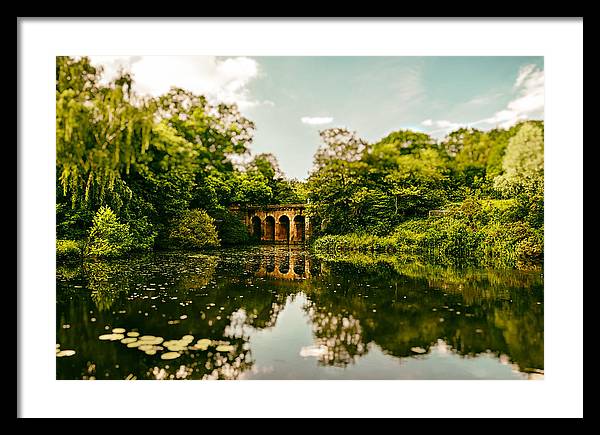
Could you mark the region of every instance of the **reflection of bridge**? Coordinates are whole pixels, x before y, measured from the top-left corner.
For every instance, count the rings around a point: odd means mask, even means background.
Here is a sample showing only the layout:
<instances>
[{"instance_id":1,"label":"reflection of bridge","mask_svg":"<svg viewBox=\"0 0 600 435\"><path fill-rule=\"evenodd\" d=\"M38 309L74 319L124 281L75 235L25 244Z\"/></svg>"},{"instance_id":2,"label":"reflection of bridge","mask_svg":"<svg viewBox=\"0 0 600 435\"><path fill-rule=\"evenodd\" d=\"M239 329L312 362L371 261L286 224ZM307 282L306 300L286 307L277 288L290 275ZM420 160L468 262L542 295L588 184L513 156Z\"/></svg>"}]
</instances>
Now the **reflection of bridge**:
<instances>
[{"instance_id":1,"label":"reflection of bridge","mask_svg":"<svg viewBox=\"0 0 600 435\"><path fill-rule=\"evenodd\" d=\"M282 255L274 253L262 256L259 262L254 263L252 272L259 277L267 277L286 280L299 280L311 277L311 268L310 257L304 253L298 252L290 252Z\"/></svg>"},{"instance_id":2,"label":"reflection of bridge","mask_svg":"<svg viewBox=\"0 0 600 435\"><path fill-rule=\"evenodd\" d=\"M279 243L303 243L310 238L311 230L309 218L305 214L305 204L289 204L287 205L251 206L241 207L231 207L230 210L238 215L247 227L249 232L254 238L264 242Z\"/></svg>"}]
</instances>

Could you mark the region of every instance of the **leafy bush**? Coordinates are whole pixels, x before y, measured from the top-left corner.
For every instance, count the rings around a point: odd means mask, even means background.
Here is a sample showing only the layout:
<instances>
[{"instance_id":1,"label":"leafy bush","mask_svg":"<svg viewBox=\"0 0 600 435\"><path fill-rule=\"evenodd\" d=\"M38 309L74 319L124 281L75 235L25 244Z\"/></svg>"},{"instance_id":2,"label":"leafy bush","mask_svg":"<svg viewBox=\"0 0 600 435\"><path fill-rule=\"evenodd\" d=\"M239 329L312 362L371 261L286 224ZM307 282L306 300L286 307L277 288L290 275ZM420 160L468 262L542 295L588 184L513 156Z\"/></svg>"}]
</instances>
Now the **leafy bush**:
<instances>
[{"instance_id":1,"label":"leafy bush","mask_svg":"<svg viewBox=\"0 0 600 435\"><path fill-rule=\"evenodd\" d=\"M118 257L128 252L133 248L134 242L129 225L120 223L115 213L108 207L101 207L94 217L92 227L86 248L86 255L96 257L105 257L107 258Z\"/></svg>"},{"instance_id":2,"label":"leafy bush","mask_svg":"<svg viewBox=\"0 0 600 435\"><path fill-rule=\"evenodd\" d=\"M490 266L517 267L521 269L531 269L539 266L543 260L543 228L536 228L528 223L521 203L516 200L484 200L470 197L456 207L457 212L440 217L409 220L399 224L391 234L382 236L359 234L331 235L320 237L312 244L317 253L337 253L346 251L365 252L391 252L399 254L422 255L435 262L446 264L476 264Z\"/></svg>"},{"instance_id":3,"label":"leafy bush","mask_svg":"<svg viewBox=\"0 0 600 435\"><path fill-rule=\"evenodd\" d=\"M132 239L132 249L138 251L151 251L154 247L154 243L158 233L154 228L154 226L146 216L143 216L137 219L128 221L130 227Z\"/></svg>"},{"instance_id":4,"label":"leafy bush","mask_svg":"<svg viewBox=\"0 0 600 435\"><path fill-rule=\"evenodd\" d=\"M218 234L215 226L214 219L209 216L204 210L196 209L185 211L182 216L172 221L169 233L169 239L172 247L186 249L196 249L208 247L215 247L219 246Z\"/></svg>"},{"instance_id":5,"label":"leafy bush","mask_svg":"<svg viewBox=\"0 0 600 435\"><path fill-rule=\"evenodd\" d=\"M81 247L80 243L74 240L62 240L58 239L56 242L56 259L65 261L68 260L73 260L81 258L82 254Z\"/></svg>"},{"instance_id":6,"label":"leafy bush","mask_svg":"<svg viewBox=\"0 0 600 435\"><path fill-rule=\"evenodd\" d=\"M537 231L522 240L517 244L515 252L516 256L515 265L520 269L533 269L543 262L544 243L543 242L543 232Z\"/></svg>"},{"instance_id":7,"label":"leafy bush","mask_svg":"<svg viewBox=\"0 0 600 435\"><path fill-rule=\"evenodd\" d=\"M93 220L94 212L86 208L72 208L71 204L57 203L56 206L56 230L57 238L64 240L82 240L87 237L87 233Z\"/></svg>"},{"instance_id":8,"label":"leafy bush","mask_svg":"<svg viewBox=\"0 0 600 435\"><path fill-rule=\"evenodd\" d=\"M440 256L446 260L463 259L468 257L475 252L479 242L477 233L463 220L452 217L445 217L441 219L431 220L429 226L419 244L423 251L427 251L435 256Z\"/></svg>"},{"instance_id":9,"label":"leafy bush","mask_svg":"<svg viewBox=\"0 0 600 435\"><path fill-rule=\"evenodd\" d=\"M210 214L215 218L215 222L218 234L218 237L224 245L236 245L248 243L250 240L250 236L246 227L240 219L236 215L225 209L218 209Z\"/></svg>"}]
</instances>

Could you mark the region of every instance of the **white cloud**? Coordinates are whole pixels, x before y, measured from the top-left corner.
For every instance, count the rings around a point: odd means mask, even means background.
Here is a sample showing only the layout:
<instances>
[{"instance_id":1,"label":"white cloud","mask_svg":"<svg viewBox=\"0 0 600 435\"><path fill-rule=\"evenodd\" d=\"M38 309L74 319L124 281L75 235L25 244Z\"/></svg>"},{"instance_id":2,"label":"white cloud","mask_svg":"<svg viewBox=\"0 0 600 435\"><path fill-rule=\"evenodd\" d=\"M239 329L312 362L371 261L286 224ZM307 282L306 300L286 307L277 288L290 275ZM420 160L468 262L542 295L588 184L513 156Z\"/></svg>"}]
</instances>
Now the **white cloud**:
<instances>
[{"instance_id":1,"label":"white cloud","mask_svg":"<svg viewBox=\"0 0 600 435\"><path fill-rule=\"evenodd\" d=\"M453 122L446 120L439 120L435 121L428 119L424 121L423 120L422 125L429 127L437 127L436 129L429 131L430 134L434 134L434 136L443 135L462 126L466 125L462 123Z\"/></svg>"},{"instance_id":2,"label":"white cloud","mask_svg":"<svg viewBox=\"0 0 600 435\"><path fill-rule=\"evenodd\" d=\"M471 127L482 124L487 124L491 126L498 126L502 128L508 128L518 122L527 119L543 116L544 110L544 71L533 64L521 66L512 89L518 94L509 102L505 108L496 112L493 116L475 121L469 122L454 122L446 120L441 120L435 121L428 119L422 122L422 125L430 127L439 127L428 132L437 136L444 135L460 127ZM481 102L488 100L488 96L470 100L470 103ZM495 98L501 94L494 94Z\"/></svg>"},{"instance_id":3,"label":"white cloud","mask_svg":"<svg viewBox=\"0 0 600 435\"><path fill-rule=\"evenodd\" d=\"M104 80L111 80L120 68L124 68L133 74L135 91L139 93L153 96L157 96L167 92L173 85L203 95L212 100L227 103L235 103L242 109L253 107L265 103L253 99L247 86L254 79L259 75L259 65L254 59L243 57L221 59L213 56L90 56L92 63L105 67Z\"/></svg>"},{"instance_id":4,"label":"white cloud","mask_svg":"<svg viewBox=\"0 0 600 435\"><path fill-rule=\"evenodd\" d=\"M465 105L479 105L479 106L492 103L493 102L500 97L504 96L503 95L502 93L494 92L496 93L491 93L477 96L466 102Z\"/></svg>"},{"instance_id":5,"label":"white cloud","mask_svg":"<svg viewBox=\"0 0 600 435\"><path fill-rule=\"evenodd\" d=\"M527 78L535 71L536 67L534 64L530 64L523 66L520 68L518 76L514 86L516 88L520 87Z\"/></svg>"},{"instance_id":6,"label":"white cloud","mask_svg":"<svg viewBox=\"0 0 600 435\"><path fill-rule=\"evenodd\" d=\"M302 123L310 125L320 125L330 123L333 121L333 117L302 117L301 120Z\"/></svg>"},{"instance_id":7,"label":"white cloud","mask_svg":"<svg viewBox=\"0 0 600 435\"><path fill-rule=\"evenodd\" d=\"M498 125L503 128L507 128L521 120L527 119L533 116L543 116L544 108L544 83L545 85L544 71L532 64L522 66L519 72L513 88L519 93L517 97L508 103L506 108L495 113L492 117L481 120L486 123Z\"/></svg>"},{"instance_id":8,"label":"white cloud","mask_svg":"<svg viewBox=\"0 0 600 435\"><path fill-rule=\"evenodd\" d=\"M453 129L458 127L462 124L453 122L446 120L438 120L440 121L436 121L435 124L436 126L445 129Z\"/></svg>"}]
</instances>

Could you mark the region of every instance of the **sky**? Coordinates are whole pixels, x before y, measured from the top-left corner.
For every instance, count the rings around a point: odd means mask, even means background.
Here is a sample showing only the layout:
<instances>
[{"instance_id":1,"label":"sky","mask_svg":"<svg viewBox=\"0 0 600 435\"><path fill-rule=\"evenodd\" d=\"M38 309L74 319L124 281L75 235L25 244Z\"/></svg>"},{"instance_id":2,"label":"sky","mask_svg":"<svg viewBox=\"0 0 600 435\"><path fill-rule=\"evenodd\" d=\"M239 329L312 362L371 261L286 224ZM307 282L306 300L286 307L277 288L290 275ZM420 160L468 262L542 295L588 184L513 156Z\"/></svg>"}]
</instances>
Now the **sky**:
<instances>
[{"instance_id":1,"label":"sky","mask_svg":"<svg viewBox=\"0 0 600 435\"><path fill-rule=\"evenodd\" d=\"M324 57L176 56L90 56L92 63L104 66L104 80L112 78L121 67L132 73L136 92L157 96L176 86L207 96L209 100L237 104L242 114L256 124L255 136L250 148L252 154L274 153L284 174L291 178L306 179L313 164L313 156L320 144L319 130L343 126L369 142L374 142L399 129L421 131L440 139L453 130L463 126L486 130L496 127L508 127L523 119L544 119L544 70L543 57L456 57Z\"/></svg>"}]
</instances>

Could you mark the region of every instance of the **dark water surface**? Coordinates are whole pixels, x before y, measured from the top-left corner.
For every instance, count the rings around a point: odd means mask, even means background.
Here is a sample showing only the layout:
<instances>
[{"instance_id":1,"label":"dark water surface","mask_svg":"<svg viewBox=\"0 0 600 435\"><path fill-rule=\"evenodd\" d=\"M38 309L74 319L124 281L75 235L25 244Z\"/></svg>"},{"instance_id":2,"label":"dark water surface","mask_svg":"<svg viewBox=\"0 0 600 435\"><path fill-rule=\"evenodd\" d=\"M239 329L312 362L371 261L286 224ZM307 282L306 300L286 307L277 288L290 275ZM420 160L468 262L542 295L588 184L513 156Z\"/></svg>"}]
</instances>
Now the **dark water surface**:
<instances>
[{"instance_id":1,"label":"dark water surface","mask_svg":"<svg viewBox=\"0 0 600 435\"><path fill-rule=\"evenodd\" d=\"M543 273L484 269L452 269L390 257L357 255L326 261L297 248L261 246L239 249L224 249L203 254L161 253L114 261L57 266L57 379L532 379L543 378Z\"/></svg>"}]
</instances>

